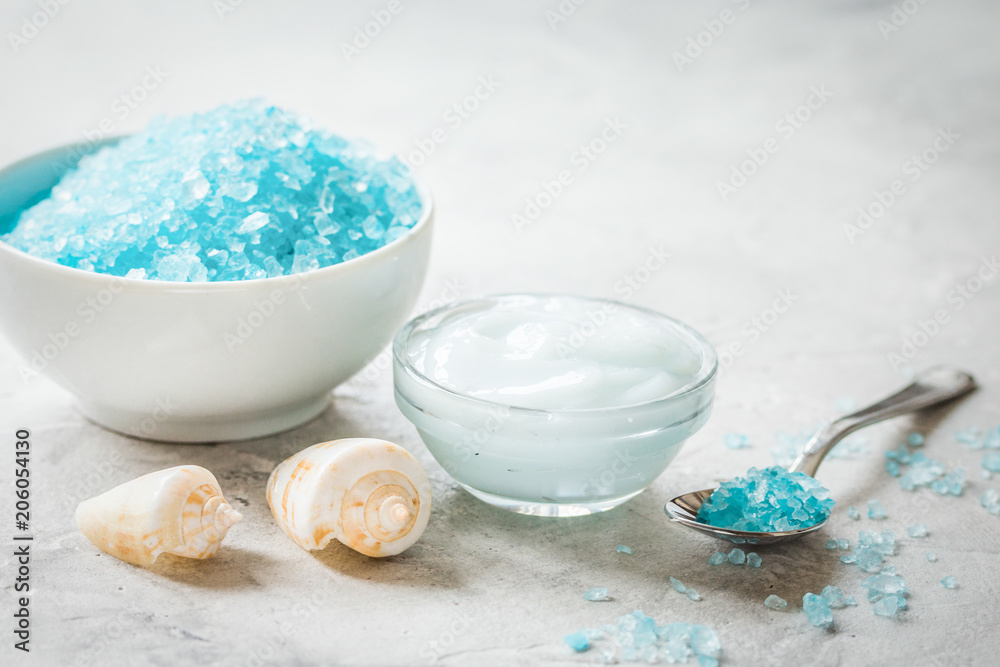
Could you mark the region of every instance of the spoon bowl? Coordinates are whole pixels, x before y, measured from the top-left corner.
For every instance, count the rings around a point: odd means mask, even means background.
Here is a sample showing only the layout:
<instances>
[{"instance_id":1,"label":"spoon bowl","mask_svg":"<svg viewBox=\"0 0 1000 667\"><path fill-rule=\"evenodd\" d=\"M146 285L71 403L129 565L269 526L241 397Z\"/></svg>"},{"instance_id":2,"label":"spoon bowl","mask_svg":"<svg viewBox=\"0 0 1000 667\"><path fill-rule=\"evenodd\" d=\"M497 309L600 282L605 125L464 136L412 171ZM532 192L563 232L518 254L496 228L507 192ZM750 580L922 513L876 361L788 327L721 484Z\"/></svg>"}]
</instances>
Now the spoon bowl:
<instances>
[{"instance_id":1,"label":"spoon bowl","mask_svg":"<svg viewBox=\"0 0 1000 667\"><path fill-rule=\"evenodd\" d=\"M935 367L917 376L913 382L894 394L868 407L835 420L812 437L788 471L814 476L824 458L840 440L856 430L886 419L938 405L969 393L977 387L974 378L966 372L945 367ZM706 489L677 496L665 504L664 511L673 521L708 535L733 542L757 545L771 544L796 538L817 531L825 525L828 520L803 528L779 532L762 532L742 531L710 525L698 521L697 517L704 502L714 493L715 489Z\"/></svg>"}]
</instances>

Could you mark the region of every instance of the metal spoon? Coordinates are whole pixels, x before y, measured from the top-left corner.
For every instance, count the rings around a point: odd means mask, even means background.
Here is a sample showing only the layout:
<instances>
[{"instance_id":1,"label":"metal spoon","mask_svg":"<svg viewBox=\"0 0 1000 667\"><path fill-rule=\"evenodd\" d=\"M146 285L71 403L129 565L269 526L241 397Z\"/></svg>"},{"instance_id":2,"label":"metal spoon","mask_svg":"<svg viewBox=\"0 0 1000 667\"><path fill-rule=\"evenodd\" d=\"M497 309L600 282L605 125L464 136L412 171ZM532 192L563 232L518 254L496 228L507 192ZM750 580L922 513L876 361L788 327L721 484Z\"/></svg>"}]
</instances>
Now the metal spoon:
<instances>
[{"instance_id":1,"label":"metal spoon","mask_svg":"<svg viewBox=\"0 0 1000 667\"><path fill-rule=\"evenodd\" d=\"M841 439L854 431L883 420L931 407L969 393L977 387L971 374L945 367L935 367L916 376L914 382L892 395L868 407L837 419L814 435L789 470L814 476L824 458ZM666 503L664 510L674 521L712 536L738 543L769 544L802 536L820 529L827 520L809 527L785 532L756 532L727 529L698 522L696 518L703 503L716 489L704 489L679 496Z\"/></svg>"}]
</instances>

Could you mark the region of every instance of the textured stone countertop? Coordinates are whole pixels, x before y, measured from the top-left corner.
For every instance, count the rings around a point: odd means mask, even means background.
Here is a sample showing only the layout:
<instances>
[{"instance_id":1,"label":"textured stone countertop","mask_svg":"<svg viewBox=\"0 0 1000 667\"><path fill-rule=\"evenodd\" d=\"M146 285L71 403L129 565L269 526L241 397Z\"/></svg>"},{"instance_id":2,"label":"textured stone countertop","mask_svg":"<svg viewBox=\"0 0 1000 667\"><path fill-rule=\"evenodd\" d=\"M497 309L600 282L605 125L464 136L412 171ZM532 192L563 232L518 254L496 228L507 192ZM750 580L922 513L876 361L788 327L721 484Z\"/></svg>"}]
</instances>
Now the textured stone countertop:
<instances>
[{"instance_id":1,"label":"textured stone countertop","mask_svg":"<svg viewBox=\"0 0 1000 667\"><path fill-rule=\"evenodd\" d=\"M623 299L676 316L701 330L725 357L712 418L648 491L601 516L558 520L514 515L474 500L445 476L392 402L391 373L373 366L335 390L325 414L292 432L253 441L186 446L136 441L83 420L66 393L43 378L22 382L14 353L0 343L0 508L4 509L0 663L7 665L537 665L598 664L598 651L572 654L562 636L639 608L661 621L702 623L717 629L728 665L995 664L1000 625L1000 519L979 507L978 495L1000 481L980 478L980 456L952 438L958 428L1000 426L1000 289L995 260L1000 248L1000 51L996 39L1000 7L989 1L850 0L813 2L381 2L361 3L196 1L68 3L36 31L25 27L47 3L15 0L0 8L0 78L5 92L0 162L103 133L133 132L158 113L181 113L260 94L344 134L362 136L411 158L435 195L438 216L432 264L420 304L493 292L564 291ZM667 522L661 507L672 496L771 462L776 430L809 431L852 396L859 406L901 386L907 373L941 362L975 373L983 388L954 407L865 430L868 451L825 463L819 475L840 503L827 529L796 543L761 549L763 568L710 567L705 560L721 545ZM423 539L399 558L371 560L335 543L321 553L302 552L280 532L268 510L263 485L277 461L312 443L354 435L378 436L401 444L423 460L434 481L434 513ZM165 560L147 571L100 554L73 526L77 502L145 472L184 463L209 467L245 518L210 562ZM32 654L12 649L15 560L11 557L14 429L23 425L33 432ZM876 617L858 585L865 575L823 545L867 527L889 528L901 536L895 564L913 592L899 620ZM963 497L903 491L883 469L884 453L914 429L926 434L926 454L969 473ZM835 611L836 632L814 629L801 611L801 597L831 583L858 597L858 607ZM344 49L376 14L391 6L397 12L368 44ZM851 521L844 510L881 498L889 519ZM669 589L670 574L699 589L704 599L695 603ZM736 452L723 447L724 434L746 433L754 446ZM538 195L562 172L568 183L551 203ZM588 603L582 593L591 586L607 586L613 601ZM651 251L670 254L658 271L640 270ZM917 520L930 527L927 539L908 538L904 528ZM791 602L786 614L763 607L772 592ZM920 328L940 311L947 322L925 337ZM611 139L599 153L580 150L602 134ZM937 583L946 574L958 578L957 591ZM780 297L791 302L780 315L769 310Z\"/></svg>"}]
</instances>

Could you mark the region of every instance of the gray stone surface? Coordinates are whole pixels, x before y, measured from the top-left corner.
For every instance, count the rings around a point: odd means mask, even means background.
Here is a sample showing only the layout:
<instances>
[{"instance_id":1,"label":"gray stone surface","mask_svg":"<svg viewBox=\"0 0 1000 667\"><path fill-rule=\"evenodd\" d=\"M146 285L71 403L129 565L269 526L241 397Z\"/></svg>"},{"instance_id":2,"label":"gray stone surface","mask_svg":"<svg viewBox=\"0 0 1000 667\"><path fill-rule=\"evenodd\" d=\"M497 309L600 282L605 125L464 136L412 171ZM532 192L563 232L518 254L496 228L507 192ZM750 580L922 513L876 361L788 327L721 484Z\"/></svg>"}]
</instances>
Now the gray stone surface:
<instances>
[{"instance_id":1,"label":"gray stone surface","mask_svg":"<svg viewBox=\"0 0 1000 667\"><path fill-rule=\"evenodd\" d=\"M369 371L338 388L322 418L280 437L210 446L182 446L133 441L81 419L66 394L42 378L22 383L14 354L0 346L0 459L4 544L10 543L14 428L31 427L34 444L33 652L27 657L13 651L10 629L3 630L2 664L220 665L595 664L597 653L571 654L561 636L640 608L660 620L708 623L721 635L727 664L995 664L998 641L1000 522L975 502L988 483L979 477L979 457L952 440L954 429L1000 425L1000 289L994 276L968 301L954 296L999 250L1000 64L995 36L1000 7L986 1L896 3L919 8L896 32L880 31L895 9L887 0L797 3L588 2L552 29L545 14L560 3L400 2L401 12L350 62L339 46L387 3L244 2L220 19L210 2L71 3L25 44L0 48L0 77L5 89L0 154L4 162L91 134L108 117L114 133L140 129L155 113L180 113L259 93L345 134L366 136L390 150L410 153L439 126L444 136L419 170L436 195L438 228L423 305L448 296L522 290L565 291L622 298L672 314L702 330L721 351L743 344L721 375L713 418L650 490L618 509L590 518L550 520L513 515L477 502L445 477L392 403L390 372ZM761 550L763 568L709 567L705 560L720 545L668 523L660 509L667 499L769 461L776 429L810 430L849 395L863 403L897 387L906 371L889 360L940 309L949 319L905 365L956 364L977 374L983 389L953 408L867 430L869 453L826 463L819 474L841 504L825 531L796 543ZM314 442L355 435L387 437L420 456L434 477L434 514L423 540L400 557L376 562L334 543L321 554L300 551L273 524L263 484L278 460ZM74 529L76 502L146 472L186 462L211 468L244 516L211 562L167 560L145 571L101 554ZM912 588L909 610L897 621L875 617L859 589L862 572L839 563L823 542L875 524L902 534L917 519L932 531L928 539L903 538L894 563ZM882 470L882 453L915 428L928 434L927 454L967 470L972 481L961 499L903 492ZM829 583L859 597L859 607L835 611L836 633L814 629L801 612L801 596ZM573 183L519 234L511 218L564 169ZM738 191L723 199L716 186L770 137L778 148ZM906 187L886 213L851 241L845 229L896 178ZM734 20L680 72L674 56L727 7ZM574 154L612 119L627 127L585 170ZM642 264L650 246L663 247L672 259L630 295L622 282ZM927 171L909 172L907 162L949 128L959 136ZM168 75L133 111L115 101L142 81L147 65ZM476 89L479 77L493 78L498 87L465 119L447 112ZM792 134L781 119L808 100L814 86L831 94ZM842 509L877 496L885 504L888 520L851 522ZM3 628L10 628L14 563L5 545L1 560ZM14 32L38 5L25 0L3 3L0 26ZM766 313L779 289L792 292L795 303L773 322ZM669 574L699 589L705 600L693 603L669 589ZM747 432L755 446L735 453L722 447L724 433ZM583 591L606 585L613 601L587 603ZM786 614L762 606L771 592L791 601ZM947 591L936 582L956 575L960 588ZM614 553L619 542L633 547L632 556Z\"/></svg>"}]
</instances>

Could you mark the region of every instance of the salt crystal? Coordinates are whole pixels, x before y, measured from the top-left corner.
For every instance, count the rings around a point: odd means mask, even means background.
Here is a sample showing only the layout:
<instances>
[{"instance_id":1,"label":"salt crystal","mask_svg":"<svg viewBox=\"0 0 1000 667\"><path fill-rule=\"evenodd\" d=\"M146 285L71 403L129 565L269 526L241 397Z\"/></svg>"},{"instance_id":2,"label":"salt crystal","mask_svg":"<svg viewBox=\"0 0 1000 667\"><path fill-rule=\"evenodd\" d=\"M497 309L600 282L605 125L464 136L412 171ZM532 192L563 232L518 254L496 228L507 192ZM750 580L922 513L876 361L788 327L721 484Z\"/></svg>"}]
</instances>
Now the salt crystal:
<instances>
[{"instance_id":1,"label":"salt crystal","mask_svg":"<svg viewBox=\"0 0 1000 667\"><path fill-rule=\"evenodd\" d=\"M747 436L743 434L732 433L724 435L724 443L727 448L732 449L738 449L749 448L751 445Z\"/></svg>"},{"instance_id":2,"label":"salt crystal","mask_svg":"<svg viewBox=\"0 0 1000 667\"><path fill-rule=\"evenodd\" d=\"M827 629L831 628L833 624L833 616L829 604L821 597L812 593L806 593L803 597L803 609L812 625L816 627Z\"/></svg>"},{"instance_id":3,"label":"salt crystal","mask_svg":"<svg viewBox=\"0 0 1000 667\"><path fill-rule=\"evenodd\" d=\"M937 562L937 557L934 551L928 551L926 554L926 560L929 562Z\"/></svg>"},{"instance_id":4,"label":"salt crystal","mask_svg":"<svg viewBox=\"0 0 1000 667\"><path fill-rule=\"evenodd\" d=\"M584 598L589 601L603 601L608 599L608 589L601 587L593 587L584 592Z\"/></svg>"},{"instance_id":5,"label":"salt crystal","mask_svg":"<svg viewBox=\"0 0 1000 667\"><path fill-rule=\"evenodd\" d=\"M754 552L747 553L747 563L750 567L755 568L759 568L762 564L762 560L760 556Z\"/></svg>"},{"instance_id":6,"label":"salt crystal","mask_svg":"<svg viewBox=\"0 0 1000 667\"><path fill-rule=\"evenodd\" d=\"M914 524L907 527L907 532L910 537L918 538L922 537L926 537L929 533L929 532L925 524Z\"/></svg>"},{"instance_id":7,"label":"salt crystal","mask_svg":"<svg viewBox=\"0 0 1000 667\"><path fill-rule=\"evenodd\" d=\"M857 521L860 517L860 513L857 508L853 506L848 506L848 516L852 519Z\"/></svg>"},{"instance_id":8,"label":"salt crystal","mask_svg":"<svg viewBox=\"0 0 1000 667\"><path fill-rule=\"evenodd\" d=\"M691 588L687 588L685 592L686 596L693 601L699 601L702 599L700 595L696 589Z\"/></svg>"},{"instance_id":9,"label":"salt crystal","mask_svg":"<svg viewBox=\"0 0 1000 667\"><path fill-rule=\"evenodd\" d=\"M772 594L767 597L764 602L765 606L773 609L780 610L786 609L788 605L787 601L780 597Z\"/></svg>"},{"instance_id":10,"label":"salt crystal","mask_svg":"<svg viewBox=\"0 0 1000 667\"><path fill-rule=\"evenodd\" d=\"M951 576L947 576L940 580L941 585L948 589L954 589L958 587L957 582L955 577Z\"/></svg>"},{"instance_id":11,"label":"salt crystal","mask_svg":"<svg viewBox=\"0 0 1000 667\"><path fill-rule=\"evenodd\" d=\"M245 234L257 231L270 223L270 216L266 213L258 211L247 216L243 219L240 225L235 232L239 234Z\"/></svg>"},{"instance_id":12,"label":"salt crystal","mask_svg":"<svg viewBox=\"0 0 1000 667\"><path fill-rule=\"evenodd\" d=\"M734 548L728 555L728 559L731 564L736 565L743 565L746 561L746 555L744 551L738 548Z\"/></svg>"},{"instance_id":13,"label":"salt crystal","mask_svg":"<svg viewBox=\"0 0 1000 667\"><path fill-rule=\"evenodd\" d=\"M782 468L776 466L764 469L751 468L745 475L724 483L703 503L697 518L700 522L719 527L754 532L780 532L813 526L826 520L834 504L827 490L813 478L802 473L791 473Z\"/></svg>"},{"instance_id":14,"label":"salt crystal","mask_svg":"<svg viewBox=\"0 0 1000 667\"><path fill-rule=\"evenodd\" d=\"M616 548L616 552L621 553L625 553L630 555L634 552L627 546L619 544Z\"/></svg>"},{"instance_id":15,"label":"salt crystal","mask_svg":"<svg viewBox=\"0 0 1000 667\"><path fill-rule=\"evenodd\" d=\"M830 585L824 588L820 595L827 603L831 609L835 609L844 608L847 604L843 591L838 587Z\"/></svg>"},{"instance_id":16,"label":"salt crystal","mask_svg":"<svg viewBox=\"0 0 1000 667\"><path fill-rule=\"evenodd\" d=\"M563 638L564 642L573 650L576 652L583 652L590 648L590 641L584 633L580 632L577 632L567 635Z\"/></svg>"},{"instance_id":17,"label":"salt crystal","mask_svg":"<svg viewBox=\"0 0 1000 667\"><path fill-rule=\"evenodd\" d=\"M709 564L715 566L720 565L725 562L727 558L725 554L721 552L715 552L710 556L708 560Z\"/></svg>"},{"instance_id":18,"label":"salt crystal","mask_svg":"<svg viewBox=\"0 0 1000 667\"><path fill-rule=\"evenodd\" d=\"M917 432L913 432L908 435L907 440L908 444L914 447L918 447L923 446L925 441L923 435Z\"/></svg>"},{"instance_id":19,"label":"salt crystal","mask_svg":"<svg viewBox=\"0 0 1000 667\"><path fill-rule=\"evenodd\" d=\"M876 520L881 520L887 518L887 514L879 499L873 499L868 502L868 518Z\"/></svg>"},{"instance_id":20,"label":"salt crystal","mask_svg":"<svg viewBox=\"0 0 1000 667\"><path fill-rule=\"evenodd\" d=\"M686 592L686 586L679 580L672 576L669 577L671 585L677 592L682 593Z\"/></svg>"}]
</instances>

